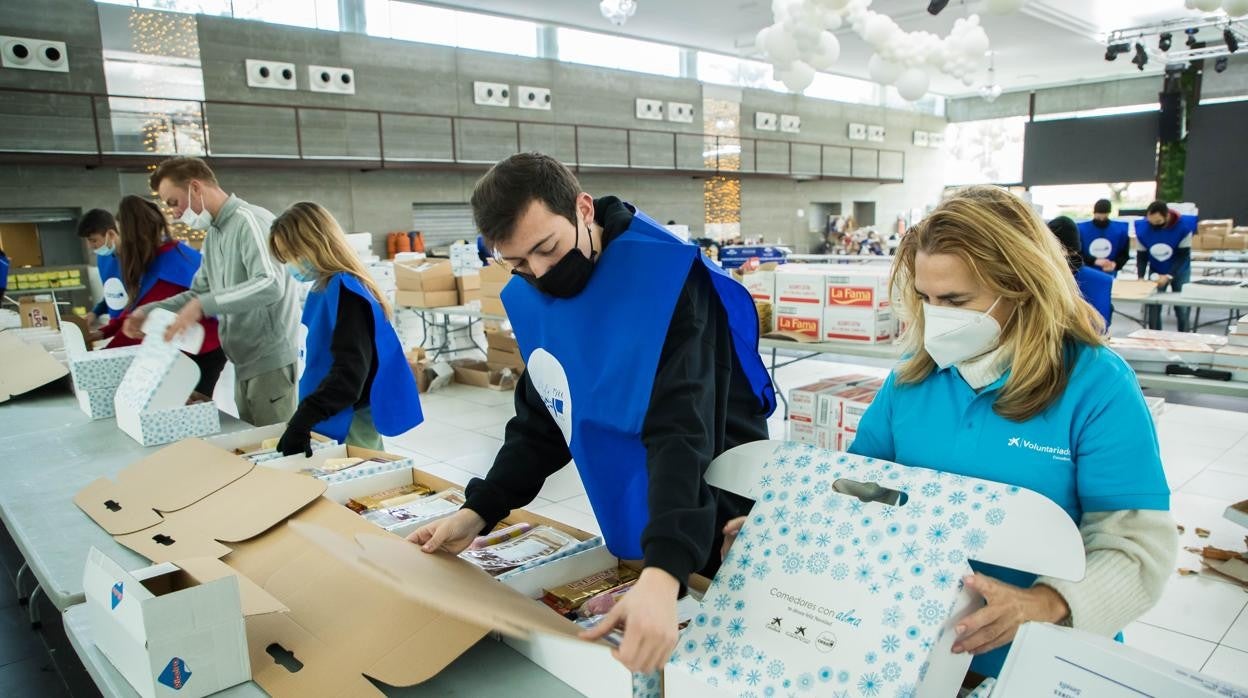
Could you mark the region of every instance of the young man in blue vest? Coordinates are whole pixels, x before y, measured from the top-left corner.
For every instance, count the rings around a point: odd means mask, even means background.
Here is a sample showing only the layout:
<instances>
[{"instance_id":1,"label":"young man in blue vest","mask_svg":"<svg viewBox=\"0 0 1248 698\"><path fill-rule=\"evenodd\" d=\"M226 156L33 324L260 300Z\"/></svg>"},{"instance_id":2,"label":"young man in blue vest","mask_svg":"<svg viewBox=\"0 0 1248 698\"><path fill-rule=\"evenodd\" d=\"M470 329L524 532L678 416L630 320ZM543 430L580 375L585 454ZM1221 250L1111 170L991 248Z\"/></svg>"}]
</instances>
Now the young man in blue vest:
<instances>
[{"instance_id":1,"label":"young man in blue vest","mask_svg":"<svg viewBox=\"0 0 1248 698\"><path fill-rule=\"evenodd\" d=\"M118 317L129 303L128 295L121 277L121 267L115 254L119 243L118 227L113 214L103 209L93 209L86 212L79 221L77 233L80 238L84 239L94 253L104 292L103 297L92 309L86 317L89 326L94 327L97 320L106 315L111 319Z\"/></svg>"},{"instance_id":2,"label":"young man in blue vest","mask_svg":"<svg viewBox=\"0 0 1248 698\"><path fill-rule=\"evenodd\" d=\"M1129 259L1131 250L1129 226L1126 221L1110 220L1112 205L1108 199L1100 199L1094 205L1094 210L1092 219L1078 223L1078 228L1083 264L1114 276L1123 268Z\"/></svg>"},{"instance_id":3,"label":"young man in blue vest","mask_svg":"<svg viewBox=\"0 0 1248 698\"><path fill-rule=\"evenodd\" d=\"M1189 215L1181 215L1169 208L1165 201L1153 201L1146 210L1146 218L1135 221L1138 278L1155 281L1159 292L1181 292L1183 284L1190 282L1192 237L1198 226L1198 217ZM1160 305L1147 305L1147 324L1149 329L1162 329L1162 309ZM1190 306L1174 306L1178 331L1185 332L1189 330Z\"/></svg>"},{"instance_id":4,"label":"young man in blue vest","mask_svg":"<svg viewBox=\"0 0 1248 698\"><path fill-rule=\"evenodd\" d=\"M645 563L638 582L603 621L582 636L597 640L622 623L626 629L616 657L632 671L651 672L665 664L677 640L676 601L689 574L712 572L717 565L723 525L737 513L745 513L749 503L709 487L703 476L712 458L739 444L768 438L766 419L775 409L775 393L758 352L758 316L749 294L689 243L681 241L635 207L612 196L593 199L565 166L549 156L524 152L501 161L478 182L472 198L474 218L488 245L515 269L502 296L527 366L516 391L516 417L507 425L505 441L487 477L469 482L466 505L459 513L418 530L410 537L426 551L459 551L513 510L534 500L546 479L574 459L608 548L618 557Z\"/></svg>"}]
</instances>

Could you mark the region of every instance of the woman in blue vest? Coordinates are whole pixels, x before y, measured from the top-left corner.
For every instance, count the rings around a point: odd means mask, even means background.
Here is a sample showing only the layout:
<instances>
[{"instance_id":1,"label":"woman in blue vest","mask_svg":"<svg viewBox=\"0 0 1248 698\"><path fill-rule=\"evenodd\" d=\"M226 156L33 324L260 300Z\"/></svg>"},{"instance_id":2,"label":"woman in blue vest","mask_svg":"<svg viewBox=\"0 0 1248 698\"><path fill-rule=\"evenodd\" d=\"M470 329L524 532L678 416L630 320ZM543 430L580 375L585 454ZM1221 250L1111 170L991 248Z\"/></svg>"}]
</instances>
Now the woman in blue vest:
<instances>
[{"instance_id":1,"label":"woman in blue vest","mask_svg":"<svg viewBox=\"0 0 1248 698\"><path fill-rule=\"evenodd\" d=\"M739 444L768 438L766 419L775 409L775 394L758 352L758 317L749 293L690 244L679 239L642 212L615 197L592 198L563 164L545 154L521 153L499 162L477 184L471 200L477 226L498 255L513 266L515 276L502 295L527 367L516 390L516 417L507 425L505 441L487 477L469 482L466 505L459 513L416 531L410 538L427 552L463 550L477 535L537 496L545 479L574 459L608 548L619 558L644 561L639 581L585 638L597 640L624 622L624 638L615 656L632 671L651 672L665 664L677 640L676 601L690 573L717 567L719 530L726 521L747 511L749 505L706 484L703 473L715 456Z\"/></svg>"},{"instance_id":2,"label":"woman in blue vest","mask_svg":"<svg viewBox=\"0 0 1248 698\"><path fill-rule=\"evenodd\" d=\"M296 203L275 219L271 227L270 250L277 260L284 263L297 281L313 283L304 307L301 326L303 371L298 383L300 402L276 448L286 455L301 453L311 457L311 435L313 431L349 445L381 451L383 435L396 437L424 421L415 380L390 320L391 308L349 245L339 224L326 209L312 202Z\"/></svg>"},{"instance_id":3,"label":"woman in blue vest","mask_svg":"<svg viewBox=\"0 0 1248 698\"><path fill-rule=\"evenodd\" d=\"M1156 282L1159 293L1181 292L1182 286L1190 280L1192 235L1197 231L1198 221L1197 216L1181 215L1169 208L1167 202L1155 201L1147 207L1146 218L1134 221L1137 247L1137 278ZM1148 329L1162 329L1162 306L1154 304L1146 305ZM1190 306L1174 306L1178 331L1185 332L1189 330Z\"/></svg>"},{"instance_id":4,"label":"woman in blue vest","mask_svg":"<svg viewBox=\"0 0 1248 698\"><path fill-rule=\"evenodd\" d=\"M1103 319L1103 329L1107 330L1112 320L1112 301L1113 275L1084 264L1079 248L1080 234L1073 220L1064 216L1049 221L1048 226L1063 248L1082 298L1095 308Z\"/></svg>"},{"instance_id":5,"label":"woman in blue vest","mask_svg":"<svg viewBox=\"0 0 1248 698\"><path fill-rule=\"evenodd\" d=\"M84 240L96 256L96 262L103 288L103 297L86 316L89 326L93 326L100 319L107 315L110 320L114 320L120 316L129 303L124 283L121 278L121 267L115 253L119 244L118 226L112 213L102 209L93 209L86 212L78 222L77 235Z\"/></svg>"},{"instance_id":6,"label":"woman in blue vest","mask_svg":"<svg viewBox=\"0 0 1248 698\"><path fill-rule=\"evenodd\" d=\"M904 316L912 319L905 337L905 354L863 418L850 451L856 454L1029 488L1057 502L1081 528L1087 556L1086 577L1080 582L1036 577L1014 570L977 564L965 584L986 599L987 604L958 623L954 652L974 653L972 672L996 677L1019 625L1030 620L1064 624L1112 637L1156 603L1173 568L1178 540L1154 425L1131 367L1103 344L1097 311L1082 301L1062 249L1027 203L1001 188L980 186L954 193L901 239L892 282Z\"/></svg>"},{"instance_id":7,"label":"woman in blue vest","mask_svg":"<svg viewBox=\"0 0 1248 698\"><path fill-rule=\"evenodd\" d=\"M1113 204L1108 199L1100 199L1094 205L1093 218L1078 224L1079 248L1085 266L1093 267L1111 275L1116 275L1129 260L1131 245L1128 222L1109 219Z\"/></svg>"}]
</instances>

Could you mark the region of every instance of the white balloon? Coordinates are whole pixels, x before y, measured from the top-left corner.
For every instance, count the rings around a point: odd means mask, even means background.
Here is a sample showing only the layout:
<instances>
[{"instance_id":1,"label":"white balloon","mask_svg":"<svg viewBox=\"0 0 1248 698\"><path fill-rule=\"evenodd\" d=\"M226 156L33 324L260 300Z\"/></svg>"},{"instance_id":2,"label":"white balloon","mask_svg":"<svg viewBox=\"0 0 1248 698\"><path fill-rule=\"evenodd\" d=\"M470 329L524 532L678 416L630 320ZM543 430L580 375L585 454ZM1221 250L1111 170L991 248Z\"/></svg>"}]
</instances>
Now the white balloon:
<instances>
[{"instance_id":1,"label":"white balloon","mask_svg":"<svg viewBox=\"0 0 1248 698\"><path fill-rule=\"evenodd\" d=\"M869 74L872 80L882 85L889 85L895 83L902 73L902 67L885 59L878 54L874 54L869 60L868 65Z\"/></svg>"},{"instance_id":2,"label":"white balloon","mask_svg":"<svg viewBox=\"0 0 1248 698\"><path fill-rule=\"evenodd\" d=\"M987 7L988 11L995 14L1006 14L1016 11L1021 8L1024 0L987 0Z\"/></svg>"},{"instance_id":3,"label":"white balloon","mask_svg":"<svg viewBox=\"0 0 1248 698\"><path fill-rule=\"evenodd\" d=\"M766 54L768 41L767 38L772 30L772 25L764 27L757 32L755 39L755 49Z\"/></svg>"},{"instance_id":4,"label":"white balloon","mask_svg":"<svg viewBox=\"0 0 1248 698\"><path fill-rule=\"evenodd\" d=\"M1227 14L1233 17L1239 17L1248 14L1248 0L1224 0L1223 7Z\"/></svg>"},{"instance_id":5,"label":"white balloon","mask_svg":"<svg viewBox=\"0 0 1248 698\"><path fill-rule=\"evenodd\" d=\"M969 87L973 86L975 82L975 78L971 75L967 75L962 78L962 82L964 86Z\"/></svg>"},{"instance_id":6,"label":"white balloon","mask_svg":"<svg viewBox=\"0 0 1248 698\"><path fill-rule=\"evenodd\" d=\"M902 73L896 82L895 86L900 96L907 101L916 101L922 98L928 91L930 84L930 76L927 71L916 68L911 68Z\"/></svg>"},{"instance_id":7,"label":"white balloon","mask_svg":"<svg viewBox=\"0 0 1248 698\"><path fill-rule=\"evenodd\" d=\"M972 56L982 56L989 50L990 44L989 38L982 28L976 27L964 33L960 38L962 53Z\"/></svg>"},{"instance_id":8,"label":"white balloon","mask_svg":"<svg viewBox=\"0 0 1248 698\"><path fill-rule=\"evenodd\" d=\"M832 33L825 31L820 35L818 45L818 51L809 57L808 63L816 70L825 70L832 66L839 58L841 48L838 40Z\"/></svg>"},{"instance_id":9,"label":"white balloon","mask_svg":"<svg viewBox=\"0 0 1248 698\"><path fill-rule=\"evenodd\" d=\"M889 43L898 29L897 25L886 15L871 13L864 23L863 39L877 48Z\"/></svg>"},{"instance_id":10,"label":"white balloon","mask_svg":"<svg viewBox=\"0 0 1248 698\"><path fill-rule=\"evenodd\" d=\"M825 29L829 31L835 31L839 29L843 26L843 20L840 14L829 14L825 16L824 23Z\"/></svg>"},{"instance_id":11,"label":"white balloon","mask_svg":"<svg viewBox=\"0 0 1248 698\"><path fill-rule=\"evenodd\" d=\"M1206 12L1211 12L1217 10L1222 4L1220 0L1195 0L1194 4L1196 9Z\"/></svg>"},{"instance_id":12,"label":"white balloon","mask_svg":"<svg viewBox=\"0 0 1248 698\"><path fill-rule=\"evenodd\" d=\"M1197 9L1195 4L1196 0L1185 0L1185 5L1187 9Z\"/></svg>"},{"instance_id":13,"label":"white balloon","mask_svg":"<svg viewBox=\"0 0 1248 698\"><path fill-rule=\"evenodd\" d=\"M777 64L786 65L791 63L800 56L792 37L778 27L773 27L767 36L766 52L770 61Z\"/></svg>"},{"instance_id":14,"label":"white balloon","mask_svg":"<svg viewBox=\"0 0 1248 698\"><path fill-rule=\"evenodd\" d=\"M802 61L795 61L788 70L782 72L779 76L781 80L790 91L799 93L805 90L813 81L816 71L808 64Z\"/></svg>"}]
</instances>

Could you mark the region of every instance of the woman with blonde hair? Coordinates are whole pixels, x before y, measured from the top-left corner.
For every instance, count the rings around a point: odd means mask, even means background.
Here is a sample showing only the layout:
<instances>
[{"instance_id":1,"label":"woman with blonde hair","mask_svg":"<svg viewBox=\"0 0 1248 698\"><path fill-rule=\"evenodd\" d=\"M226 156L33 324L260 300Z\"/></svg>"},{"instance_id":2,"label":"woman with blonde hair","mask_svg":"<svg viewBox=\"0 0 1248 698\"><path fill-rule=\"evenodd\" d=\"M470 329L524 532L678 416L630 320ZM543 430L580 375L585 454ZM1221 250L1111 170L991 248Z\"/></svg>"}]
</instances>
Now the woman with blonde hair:
<instances>
[{"instance_id":1,"label":"woman with blonde hair","mask_svg":"<svg viewBox=\"0 0 1248 698\"><path fill-rule=\"evenodd\" d=\"M314 431L349 445L381 450L381 435L396 436L423 422L416 384L390 319L391 308L349 245L340 226L328 211L316 203L303 202L295 204L276 218L271 226L270 249L277 260L284 263L295 280L312 283L301 319L303 371L298 383L300 402L276 448L284 454L311 453L310 433Z\"/></svg>"},{"instance_id":2,"label":"woman with blonde hair","mask_svg":"<svg viewBox=\"0 0 1248 698\"><path fill-rule=\"evenodd\" d=\"M998 187L976 186L955 192L902 238L893 271L893 289L908 325L903 357L865 415L850 451L859 455L1025 487L1051 498L1081 527L1087 558L1086 577L1079 582L1035 577L1016 570L979 565L963 582L986 599L986 605L957 623L954 651L975 654L972 672L995 677L1020 624L1030 621L1066 624L1111 637L1150 608L1159 598L1177 554L1177 536L1153 422L1132 369L1102 343L1103 319L1083 301L1057 240L1027 203Z\"/></svg>"}]
</instances>

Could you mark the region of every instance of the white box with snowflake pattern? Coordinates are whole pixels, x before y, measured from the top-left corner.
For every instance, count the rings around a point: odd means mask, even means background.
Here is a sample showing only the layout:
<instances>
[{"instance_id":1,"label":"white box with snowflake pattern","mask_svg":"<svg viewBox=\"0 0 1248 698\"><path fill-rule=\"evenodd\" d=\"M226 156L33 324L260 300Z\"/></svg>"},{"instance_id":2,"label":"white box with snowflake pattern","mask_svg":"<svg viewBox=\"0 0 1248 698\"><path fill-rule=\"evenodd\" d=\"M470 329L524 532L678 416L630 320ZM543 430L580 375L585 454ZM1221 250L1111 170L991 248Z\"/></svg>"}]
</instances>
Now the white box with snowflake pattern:
<instances>
[{"instance_id":1,"label":"white box with snowflake pattern","mask_svg":"<svg viewBox=\"0 0 1248 698\"><path fill-rule=\"evenodd\" d=\"M1083 578L1085 554L1077 526L1059 506L1040 494L1013 486L830 451L791 442L768 441L744 445L719 456L707 471L708 482L757 501L704 599L702 611L683 635L665 672L665 691L668 696L860 696L886 698L946 698L957 694L972 657L951 652L956 622L983 602L960 585L971 560L1074 581Z\"/></svg>"}]
</instances>

